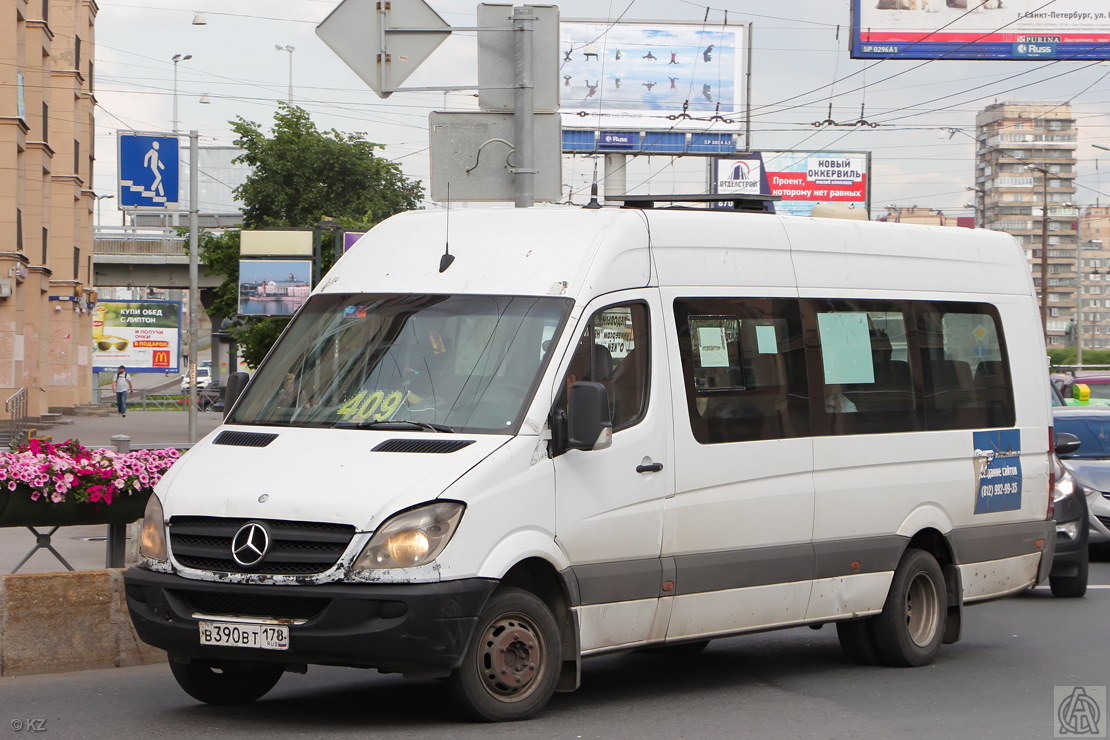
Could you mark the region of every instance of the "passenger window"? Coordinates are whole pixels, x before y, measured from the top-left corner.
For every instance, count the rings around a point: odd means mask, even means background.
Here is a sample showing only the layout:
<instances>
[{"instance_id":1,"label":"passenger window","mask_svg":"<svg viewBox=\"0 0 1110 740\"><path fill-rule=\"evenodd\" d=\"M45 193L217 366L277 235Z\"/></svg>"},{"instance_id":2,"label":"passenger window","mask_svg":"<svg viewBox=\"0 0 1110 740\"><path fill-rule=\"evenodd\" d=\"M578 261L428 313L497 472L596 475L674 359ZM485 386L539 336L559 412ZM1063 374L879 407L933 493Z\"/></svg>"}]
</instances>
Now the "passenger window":
<instances>
[{"instance_id":1,"label":"passenger window","mask_svg":"<svg viewBox=\"0 0 1110 740\"><path fill-rule=\"evenodd\" d=\"M692 431L696 439L703 444L808 436L810 427L804 351L797 300L780 299L681 298L674 303L681 359Z\"/></svg>"},{"instance_id":2,"label":"passenger window","mask_svg":"<svg viewBox=\"0 0 1110 740\"><path fill-rule=\"evenodd\" d=\"M1004 342L996 310L990 305L963 303L935 303L919 305L917 322L923 364L926 426L929 430L1012 426L1015 421L1012 387Z\"/></svg>"},{"instance_id":3,"label":"passenger window","mask_svg":"<svg viewBox=\"0 0 1110 740\"><path fill-rule=\"evenodd\" d=\"M817 329L812 341L813 369L820 368L821 401L814 406L814 434L864 434L915 431L925 428L916 395L907 328L909 307L905 303L885 301L807 300L802 302L812 315L806 320Z\"/></svg>"},{"instance_id":4,"label":"passenger window","mask_svg":"<svg viewBox=\"0 0 1110 740\"><path fill-rule=\"evenodd\" d=\"M614 432L629 427L641 420L647 408L650 348L648 340L648 313L645 304L633 303L608 307L597 312L590 318L580 338L563 384L556 408L565 409L569 387L576 381L592 381L601 383L607 389Z\"/></svg>"}]
</instances>

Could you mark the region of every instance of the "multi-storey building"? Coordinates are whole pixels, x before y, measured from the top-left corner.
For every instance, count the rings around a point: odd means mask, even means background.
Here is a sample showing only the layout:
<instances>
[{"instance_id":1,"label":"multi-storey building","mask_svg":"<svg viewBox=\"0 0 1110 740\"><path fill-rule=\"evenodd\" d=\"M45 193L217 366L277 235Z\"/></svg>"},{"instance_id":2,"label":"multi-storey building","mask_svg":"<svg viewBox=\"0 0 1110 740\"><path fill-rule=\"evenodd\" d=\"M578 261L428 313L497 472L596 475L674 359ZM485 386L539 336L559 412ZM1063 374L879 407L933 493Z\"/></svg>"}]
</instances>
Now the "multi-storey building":
<instances>
[{"instance_id":1,"label":"multi-storey building","mask_svg":"<svg viewBox=\"0 0 1110 740\"><path fill-rule=\"evenodd\" d=\"M976 204L983 227L1012 233L1026 250L1038 293L1046 293L1048 309L1047 340L1051 348L1067 346L1069 326L1074 326L1077 303L1075 263L1079 257L1076 231L1077 211L1075 206L1076 126L1069 104L1009 102L992 104L978 114L976 120L977 157L976 180ZM1048 262L1047 284L1042 286L1041 271L1042 250L1046 247ZM1041 242L1047 232L1047 245Z\"/></svg>"},{"instance_id":2,"label":"multi-storey building","mask_svg":"<svg viewBox=\"0 0 1110 740\"><path fill-rule=\"evenodd\" d=\"M26 387L31 416L55 406L66 407L91 399L89 287L93 241L92 217L94 202L92 171L94 159L93 29L98 7L94 0L12 0L1 12L9 19L0 23L0 402Z\"/></svg>"},{"instance_id":3,"label":"multi-storey building","mask_svg":"<svg viewBox=\"0 0 1110 740\"><path fill-rule=\"evenodd\" d=\"M1110 207L1096 206L1083 209L1079 224L1079 238L1081 261L1079 265L1080 298L1081 305L1079 328L1082 332L1084 348L1110 349Z\"/></svg>"}]
</instances>

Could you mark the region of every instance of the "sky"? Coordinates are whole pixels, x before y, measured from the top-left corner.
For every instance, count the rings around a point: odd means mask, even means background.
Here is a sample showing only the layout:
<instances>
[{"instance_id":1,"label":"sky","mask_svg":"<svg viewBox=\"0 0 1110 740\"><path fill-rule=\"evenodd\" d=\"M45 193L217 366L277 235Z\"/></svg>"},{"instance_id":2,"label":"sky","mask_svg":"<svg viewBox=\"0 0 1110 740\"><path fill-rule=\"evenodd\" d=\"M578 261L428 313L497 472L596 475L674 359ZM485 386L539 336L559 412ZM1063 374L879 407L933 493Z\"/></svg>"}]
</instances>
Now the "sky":
<instances>
[{"instance_id":1,"label":"sky","mask_svg":"<svg viewBox=\"0 0 1110 740\"><path fill-rule=\"evenodd\" d=\"M949 215L970 215L968 186L974 184L974 115L989 103L1014 101L1070 103L1078 126L1078 205L1110 204L1110 153L1091 147L1096 143L1110 147L1110 63L1059 61L950 61L853 60L849 58L849 0L789 0L777 3L734 0L567 0L558 4L563 18L613 23L618 20L684 21L702 29L752 23L752 149L872 152L872 215L881 215L885 206L937 208ZM116 130L169 131L173 129L174 53L193 57L176 65L179 130L198 130L201 146L230 145L235 137L228 122L240 116L268 129L278 102L288 99L291 61L293 102L305 108L320 129L362 133L384 147L379 155L398 163L409 178L429 181L428 116L431 111L477 109L475 92L397 92L387 99L380 98L315 35L315 27L338 5L335 0L102 0L96 23L96 193L116 193ZM708 162L700 157L631 157L624 174L629 193L706 192ZM476 32L454 32L404 83L408 87L472 86L478 80ZM587 203L595 158L564 156L561 189L570 202ZM475 26L477 4L471 0L429 0L429 4L450 26ZM102 205L103 225L120 223L114 199ZM813 126L826 120L849 124L861 120L879 126ZM191 25L196 12L204 13L208 25ZM1062 8L1076 0L1042 0ZM674 125L660 117L660 127Z\"/></svg>"}]
</instances>

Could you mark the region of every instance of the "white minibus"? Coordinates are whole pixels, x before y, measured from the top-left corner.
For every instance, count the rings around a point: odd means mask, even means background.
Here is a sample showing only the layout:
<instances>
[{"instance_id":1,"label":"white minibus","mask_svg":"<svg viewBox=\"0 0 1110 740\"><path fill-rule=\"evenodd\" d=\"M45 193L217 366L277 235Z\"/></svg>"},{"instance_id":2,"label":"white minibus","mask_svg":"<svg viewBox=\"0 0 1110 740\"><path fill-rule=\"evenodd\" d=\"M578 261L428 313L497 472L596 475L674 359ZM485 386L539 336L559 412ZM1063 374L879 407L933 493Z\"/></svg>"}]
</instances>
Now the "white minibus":
<instances>
[{"instance_id":1,"label":"white minibus","mask_svg":"<svg viewBox=\"0 0 1110 740\"><path fill-rule=\"evenodd\" d=\"M168 651L173 675L192 697L215 704L253 702L283 676L316 663L446 679L458 704L476 718L493 721L529 718L556 692L578 688L582 658L633 649L694 653L716 638L784 627L832 623L850 661L920 667L960 636L965 606L1025 590L1047 575L1053 546L1050 413L1043 336L1026 256L1010 235L988 231L785 216L737 209L665 208L639 207L494 209L405 213L375 226L324 277L240 395L230 394L225 422L175 463L149 500L141 536L141 563L126 573L127 604L141 639Z\"/></svg>"}]
</instances>

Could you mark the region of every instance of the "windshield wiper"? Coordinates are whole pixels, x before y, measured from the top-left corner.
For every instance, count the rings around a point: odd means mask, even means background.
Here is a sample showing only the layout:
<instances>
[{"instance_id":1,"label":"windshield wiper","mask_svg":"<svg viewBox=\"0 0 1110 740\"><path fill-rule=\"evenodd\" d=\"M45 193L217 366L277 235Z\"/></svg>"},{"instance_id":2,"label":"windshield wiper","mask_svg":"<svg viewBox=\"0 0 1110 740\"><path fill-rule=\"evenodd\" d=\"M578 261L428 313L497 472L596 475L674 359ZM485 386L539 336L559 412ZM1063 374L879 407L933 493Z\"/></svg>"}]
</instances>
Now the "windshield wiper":
<instances>
[{"instance_id":1,"label":"windshield wiper","mask_svg":"<svg viewBox=\"0 0 1110 740\"><path fill-rule=\"evenodd\" d=\"M367 420L359 422L338 422L333 425L334 428L369 429L413 429L438 432L439 433L456 433L453 428L446 425L410 420Z\"/></svg>"}]
</instances>

